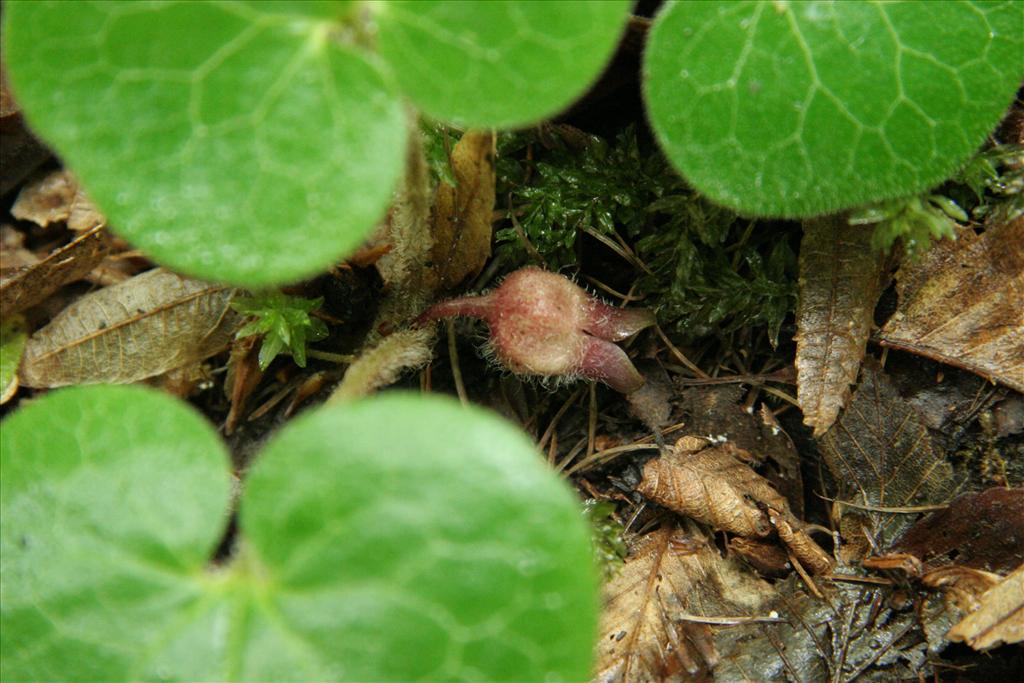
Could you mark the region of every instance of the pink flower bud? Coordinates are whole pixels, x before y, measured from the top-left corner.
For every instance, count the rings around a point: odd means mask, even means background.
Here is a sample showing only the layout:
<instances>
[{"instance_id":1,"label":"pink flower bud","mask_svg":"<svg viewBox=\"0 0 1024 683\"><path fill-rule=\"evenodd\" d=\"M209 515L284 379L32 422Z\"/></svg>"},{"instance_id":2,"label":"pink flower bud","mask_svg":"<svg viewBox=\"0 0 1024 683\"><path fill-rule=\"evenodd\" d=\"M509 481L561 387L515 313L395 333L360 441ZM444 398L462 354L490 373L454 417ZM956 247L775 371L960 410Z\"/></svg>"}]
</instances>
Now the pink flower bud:
<instances>
[{"instance_id":1,"label":"pink flower bud","mask_svg":"<svg viewBox=\"0 0 1024 683\"><path fill-rule=\"evenodd\" d=\"M619 341L656 322L649 310L624 310L602 303L563 276L529 266L508 275L498 288L486 295L461 297L434 304L417 319L418 324L455 316L482 318L489 325L493 354L504 365L515 372L546 377L585 377L601 381L624 394L640 389L644 381L623 350L611 342Z\"/></svg>"}]
</instances>

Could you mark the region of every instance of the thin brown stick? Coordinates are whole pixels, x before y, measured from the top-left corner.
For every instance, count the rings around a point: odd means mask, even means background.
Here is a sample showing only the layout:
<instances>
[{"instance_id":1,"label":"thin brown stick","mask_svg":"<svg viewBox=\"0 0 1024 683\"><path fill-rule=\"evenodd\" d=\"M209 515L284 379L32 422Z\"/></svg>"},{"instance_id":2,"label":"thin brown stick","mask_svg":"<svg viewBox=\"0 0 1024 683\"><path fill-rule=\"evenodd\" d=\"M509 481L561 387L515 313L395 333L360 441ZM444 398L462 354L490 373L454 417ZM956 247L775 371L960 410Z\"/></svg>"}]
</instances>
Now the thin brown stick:
<instances>
[{"instance_id":1,"label":"thin brown stick","mask_svg":"<svg viewBox=\"0 0 1024 683\"><path fill-rule=\"evenodd\" d=\"M672 343L667 337L659 325L655 325L654 328L663 342L674 356L688 369L702 379L711 379L711 377L690 360L677 348Z\"/></svg>"},{"instance_id":2,"label":"thin brown stick","mask_svg":"<svg viewBox=\"0 0 1024 683\"><path fill-rule=\"evenodd\" d=\"M815 597L823 600L824 596L818 588L813 580L796 557L791 553L787 553L790 563Z\"/></svg>"},{"instance_id":3,"label":"thin brown stick","mask_svg":"<svg viewBox=\"0 0 1024 683\"><path fill-rule=\"evenodd\" d=\"M464 384L460 366L457 348L454 319L446 319L445 322L446 327L447 343L452 373L455 386L458 397L463 406L467 406L469 403L467 393Z\"/></svg>"},{"instance_id":4,"label":"thin brown stick","mask_svg":"<svg viewBox=\"0 0 1024 683\"><path fill-rule=\"evenodd\" d=\"M589 382L589 389L588 433L586 457L590 457L594 453L598 412L596 396L596 382Z\"/></svg>"},{"instance_id":5,"label":"thin brown stick","mask_svg":"<svg viewBox=\"0 0 1024 683\"><path fill-rule=\"evenodd\" d=\"M582 460L570 469L567 474L571 475L590 468L598 464L609 461L615 457L624 453L642 450L658 450L661 448L656 444L633 443L614 447L597 452L590 456Z\"/></svg>"},{"instance_id":6,"label":"thin brown stick","mask_svg":"<svg viewBox=\"0 0 1024 683\"><path fill-rule=\"evenodd\" d=\"M787 620L775 613L764 616L725 616L715 617L684 614L675 614L674 619L682 621L722 626L728 626L741 625L755 623L785 623Z\"/></svg>"},{"instance_id":7,"label":"thin brown stick","mask_svg":"<svg viewBox=\"0 0 1024 683\"><path fill-rule=\"evenodd\" d=\"M552 434L557 427L558 423L572 404L578 400L585 388L581 387L574 392L558 410L546 429L538 443L539 447L542 451L545 449L548 439L550 439Z\"/></svg>"}]
</instances>

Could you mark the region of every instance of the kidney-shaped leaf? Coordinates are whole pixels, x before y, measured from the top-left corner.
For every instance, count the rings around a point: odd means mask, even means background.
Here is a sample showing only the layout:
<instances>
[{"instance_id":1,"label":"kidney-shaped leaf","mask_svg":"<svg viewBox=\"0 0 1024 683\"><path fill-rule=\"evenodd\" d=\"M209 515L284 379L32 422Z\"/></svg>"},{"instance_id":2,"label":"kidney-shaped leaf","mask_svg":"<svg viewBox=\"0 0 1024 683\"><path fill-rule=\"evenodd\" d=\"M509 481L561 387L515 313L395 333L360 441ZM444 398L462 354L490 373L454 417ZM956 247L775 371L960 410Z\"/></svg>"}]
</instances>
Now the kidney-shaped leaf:
<instances>
[{"instance_id":1,"label":"kidney-shaped leaf","mask_svg":"<svg viewBox=\"0 0 1024 683\"><path fill-rule=\"evenodd\" d=\"M286 282L319 271L359 244L383 213L402 169L403 110L376 67L356 52L335 42L325 9L340 13L348 5L296 4L286 13L275 3L30 3L12 3L5 11L5 60L18 100L35 131L57 149L119 233L161 263L190 275L249 286Z\"/></svg>"},{"instance_id":2,"label":"kidney-shaped leaf","mask_svg":"<svg viewBox=\"0 0 1024 683\"><path fill-rule=\"evenodd\" d=\"M12 415L2 432L3 675L12 679L347 680L586 680L595 625L595 579L586 527L569 491L544 466L525 437L499 419L443 400L400 395L323 408L291 423L268 445L243 486L237 549L225 567L206 566L224 524L229 495L226 457L210 426L174 400L139 388L92 387L58 391Z\"/></svg>"},{"instance_id":3,"label":"kidney-shaped leaf","mask_svg":"<svg viewBox=\"0 0 1024 683\"><path fill-rule=\"evenodd\" d=\"M743 213L774 216L807 216L833 212L862 203L923 191L950 176L976 150L1010 104L1022 78L1024 4L1009 2L738 2L712 1L672 4L654 22L645 58L645 93L653 127L669 158L700 192Z\"/></svg>"},{"instance_id":4,"label":"kidney-shaped leaf","mask_svg":"<svg viewBox=\"0 0 1024 683\"><path fill-rule=\"evenodd\" d=\"M4 680L128 680L157 674L150 667L161 643L178 631L183 616L198 612L208 601L202 581L205 567L226 525L230 482L226 450L211 425L183 404L151 390L122 387L88 387L55 391L6 418L0 433L0 658Z\"/></svg>"},{"instance_id":5,"label":"kidney-shaped leaf","mask_svg":"<svg viewBox=\"0 0 1024 683\"><path fill-rule=\"evenodd\" d=\"M631 4L628 0L536 2L520 2L513 0L489 0L485 2L447 2L443 0L418 0L377 3L380 54L392 65L402 89L423 111L433 117L468 127L509 127L527 125L558 113L578 98L597 77L614 52Z\"/></svg>"}]
</instances>

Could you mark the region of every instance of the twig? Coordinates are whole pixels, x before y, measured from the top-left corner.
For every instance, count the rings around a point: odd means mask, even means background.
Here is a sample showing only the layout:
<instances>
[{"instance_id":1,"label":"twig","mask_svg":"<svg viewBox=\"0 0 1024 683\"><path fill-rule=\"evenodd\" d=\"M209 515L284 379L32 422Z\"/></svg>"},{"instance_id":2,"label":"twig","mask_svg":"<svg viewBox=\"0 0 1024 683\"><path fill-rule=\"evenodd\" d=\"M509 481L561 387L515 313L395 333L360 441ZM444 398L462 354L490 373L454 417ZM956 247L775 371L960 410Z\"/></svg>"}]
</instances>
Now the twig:
<instances>
[{"instance_id":1,"label":"twig","mask_svg":"<svg viewBox=\"0 0 1024 683\"><path fill-rule=\"evenodd\" d=\"M565 468L582 450L586 444L586 437L584 436L577 441L570 450L555 467L556 472L562 472Z\"/></svg>"},{"instance_id":2,"label":"twig","mask_svg":"<svg viewBox=\"0 0 1024 683\"><path fill-rule=\"evenodd\" d=\"M554 416L545 431L538 443L539 448L543 451L554 430L557 428L558 423L569 408L574 403L580 398L585 388L581 387L574 392L559 409Z\"/></svg>"},{"instance_id":3,"label":"twig","mask_svg":"<svg viewBox=\"0 0 1024 683\"><path fill-rule=\"evenodd\" d=\"M469 403L461 371L456 343L455 324L454 320L446 318L445 323L446 327L447 343L452 373L455 386L458 397L463 406L467 406Z\"/></svg>"},{"instance_id":4,"label":"twig","mask_svg":"<svg viewBox=\"0 0 1024 683\"><path fill-rule=\"evenodd\" d=\"M897 514L916 514L922 512L927 512L947 509L950 504L941 504L914 506L902 506L892 507L864 505L828 497L815 492L815 495L824 500L857 509L866 511L890 513Z\"/></svg>"},{"instance_id":5,"label":"twig","mask_svg":"<svg viewBox=\"0 0 1024 683\"><path fill-rule=\"evenodd\" d=\"M612 459L614 457L623 453L644 450L658 450L661 448L656 444L634 443L610 448L597 452L590 456L582 460L566 473L571 475Z\"/></svg>"},{"instance_id":6,"label":"twig","mask_svg":"<svg viewBox=\"0 0 1024 683\"><path fill-rule=\"evenodd\" d=\"M830 573L822 577L830 581L861 584L867 584L885 586L890 586L895 583L888 579L878 577L874 577L851 575Z\"/></svg>"},{"instance_id":7,"label":"twig","mask_svg":"<svg viewBox=\"0 0 1024 683\"><path fill-rule=\"evenodd\" d=\"M626 294L621 293L593 277L589 276L584 276L586 281L605 292L623 301L624 304L633 301L640 301L646 298L646 295L634 296L628 293Z\"/></svg>"},{"instance_id":8,"label":"twig","mask_svg":"<svg viewBox=\"0 0 1024 683\"><path fill-rule=\"evenodd\" d=\"M355 361L355 355L349 354L339 354L307 348L306 353L307 357L339 364L349 364Z\"/></svg>"},{"instance_id":9,"label":"twig","mask_svg":"<svg viewBox=\"0 0 1024 683\"><path fill-rule=\"evenodd\" d=\"M703 379L711 379L711 377L688 359L679 349L675 347L662 330L659 325L655 325L654 328L663 342L674 356L687 368L699 377Z\"/></svg>"},{"instance_id":10,"label":"twig","mask_svg":"<svg viewBox=\"0 0 1024 683\"><path fill-rule=\"evenodd\" d=\"M684 614L680 614L674 615L674 620L722 626L726 626L741 625L755 623L785 623L788 621L774 612L764 616L728 616L714 617Z\"/></svg>"},{"instance_id":11,"label":"twig","mask_svg":"<svg viewBox=\"0 0 1024 683\"><path fill-rule=\"evenodd\" d=\"M799 403L794 397L783 391L774 387L768 386L760 386L761 390L769 394L781 399L794 406L799 407Z\"/></svg>"},{"instance_id":12,"label":"twig","mask_svg":"<svg viewBox=\"0 0 1024 683\"><path fill-rule=\"evenodd\" d=\"M598 413L596 395L596 382L589 382L589 389L588 434L586 457L590 457L594 452L596 437L596 430Z\"/></svg>"},{"instance_id":13,"label":"twig","mask_svg":"<svg viewBox=\"0 0 1024 683\"><path fill-rule=\"evenodd\" d=\"M787 553L790 563L815 597L823 600L824 596L818 588L813 580L796 557L796 556L791 553Z\"/></svg>"}]
</instances>

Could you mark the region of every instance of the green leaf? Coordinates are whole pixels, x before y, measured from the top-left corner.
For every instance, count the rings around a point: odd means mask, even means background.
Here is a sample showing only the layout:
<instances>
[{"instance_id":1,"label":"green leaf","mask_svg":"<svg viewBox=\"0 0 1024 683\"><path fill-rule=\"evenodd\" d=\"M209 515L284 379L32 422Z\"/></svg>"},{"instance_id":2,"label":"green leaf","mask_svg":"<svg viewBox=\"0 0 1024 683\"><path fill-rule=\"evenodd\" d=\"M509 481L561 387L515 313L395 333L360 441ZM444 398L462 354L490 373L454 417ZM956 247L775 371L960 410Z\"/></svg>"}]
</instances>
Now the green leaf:
<instances>
[{"instance_id":1,"label":"green leaf","mask_svg":"<svg viewBox=\"0 0 1024 683\"><path fill-rule=\"evenodd\" d=\"M596 619L596 588L586 525L569 490L545 467L524 435L494 416L441 399L396 395L321 409L290 422L267 446L245 481L235 551L227 564L207 564L224 528L230 494L226 455L211 427L184 405L162 394L134 387L92 387L55 391L12 415L2 429L0 650L4 679L48 680L586 680Z\"/></svg>"},{"instance_id":2,"label":"green leaf","mask_svg":"<svg viewBox=\"0 0 1024 683\"><path fill-rule=\"evenodd\" d=\"M27 339L24 317L18 315L12 315L0 324L0 404L12 397L18 386L16 374L21 361Z\"/></svg>"},{"instance_id":3,"label":"green leaf","mask_svg":"<svg viewBox=\"0 0 1024 683\"><path fill-rule=\"evenodd\" d=\"M226 450L211 425L184 404L156 392L135 387L92 387L57 390L22 408L5 420L0 435L0 658L4 680L125 680L157 674L161 652L169 652L187 614L196 619L210 611L203 585L204 568L226 526L230 484ZM206 677L206 657L197 651L175 663L178 674L198 680ZM200 668L187 671L190 662Z\"/></svg>"},{"instance_id":4,"label":"green leaf","mask_svg":"<svg viewBox=\"0 0 1024 683\"><path fill-rule=\"evenodd\" d=\"M655 133L672 162L701 193L742 213L772 216L807 216L834 212L860 204L923 192L950 176L970 158L1010 104L1022 76L1024 3L1014 2L711 2L670 4L654 21L645 58L645 95Z\"/></svg>"},{"instance_id":5,"label":"green leaf","mask_svg":"<svg viewBox=\"0 0 1024 683\"><path fill-rule=\"evenodd\" d=\"M237 339L257 334L265 334L259 354L259 365L264 371L277 355L287 347L299 367L306 367L306 342L318 341L328 336L328 330L323 321L308 315L322 305L324 298L309 299L285 295L277 290L235 299L231 304L234 310L256 317L235 334Z\"/></svg>"},{"instance_id":6,"label":"green leaf","mask_svg":"<svg viewBox=\"0 0 1024 683\"><path fill-rule=\"evenodd\" d=\"M402 106L373 62L333 38L339 24L324 16L331 10L338 17L348 5L272 3L107 3L23 2L5 7L5 62L18 101L35 131L57 149L120 234L162 264L198 277L249 286L288 282L324 269L360 243L385 210L401 172L404 142Z\"/></svg>"},{"instance_id":7,"label":"green leaf","mask_svg":"<svg viewBox=\"0 0 1024 683\"><path fill-rule=\"evenodd\" d=\"M560 112L583 94L612 56L630 9L628 0L533 2L500 1L476 2L447 2L439 0L418 0L375 3L379 27L378 50L393 68L401 88L418 107L433 118L467 127L513 127L531 124Z\"/></svg>"},{"instance_id":8,"label":"green leaf","mask_svg":"<svg viewBox=\"0 0 1024 683\"><path fill-rule=\"evenodd\" d=\"M555 673L563 680L584 680L588 677L596 606L589 534L572 494L545 467L524 435L497 418L477 409L465 410L452 401L392 394L353 405L332 406L296 421L268 446L249 477L241 509L241 526L278 591L276 607L326 663L343 667L349 680L438 680L465 679L541 681Z\"/></svg>"}]
</instances>

